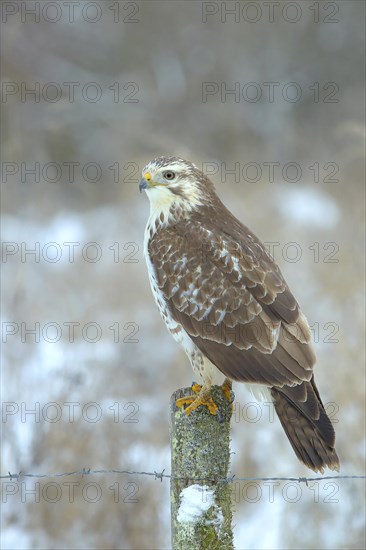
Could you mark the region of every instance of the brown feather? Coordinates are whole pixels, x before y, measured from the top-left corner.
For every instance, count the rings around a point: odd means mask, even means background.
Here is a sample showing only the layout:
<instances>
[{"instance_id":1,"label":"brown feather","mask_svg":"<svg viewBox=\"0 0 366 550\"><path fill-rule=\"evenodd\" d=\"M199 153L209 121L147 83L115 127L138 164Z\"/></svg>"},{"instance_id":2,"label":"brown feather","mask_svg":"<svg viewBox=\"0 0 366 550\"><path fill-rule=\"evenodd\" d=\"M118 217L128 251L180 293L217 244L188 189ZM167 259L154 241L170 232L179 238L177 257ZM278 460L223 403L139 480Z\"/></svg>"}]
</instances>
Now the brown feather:
<instances>
[{"instance_id":1,"label":"brown feather","mask_svg":"<svg viewBox=\"0 0 366 550\"><path fill-rule=\"evenodd\" d=\"M190 162L174 157L162 157L147 165L147 171L160 170L168 166L179 167L175 180L170 186L164 183L169 192L163 194L165 202L171 190L172 202L169 210L152 220L147 229L147 254L155 271L151 282L160 290L165 309L162 314L166 320L168 315L179 328L171 328L172 332L183 329L198 349L228 378L244 382L263 384L270 388L277 414L298 458L314 471L323 471L324 466L338 470L339 461L334 448L334 430L321 401L312 372L316 359L311 343L310 328L280 270L257 237L228 211L216 194L212 182Z\"/></svg>"},{"instance_id":2,"label":"brown feather","mask_svg":"<svg viewBox=\"0 0 366 550\"><path fill-rule=\"evenodd\" d=\"M333 427L325 411L317 390L313 377L310 382L303 382L300 386L279 388L272 388L271 393L274 400L275 409L287 436L298 458L308 467L315 471L323 473L325 465L333 470L339 470L339 459L334 447L335 435Z\"/></svg>"}]
</instances>

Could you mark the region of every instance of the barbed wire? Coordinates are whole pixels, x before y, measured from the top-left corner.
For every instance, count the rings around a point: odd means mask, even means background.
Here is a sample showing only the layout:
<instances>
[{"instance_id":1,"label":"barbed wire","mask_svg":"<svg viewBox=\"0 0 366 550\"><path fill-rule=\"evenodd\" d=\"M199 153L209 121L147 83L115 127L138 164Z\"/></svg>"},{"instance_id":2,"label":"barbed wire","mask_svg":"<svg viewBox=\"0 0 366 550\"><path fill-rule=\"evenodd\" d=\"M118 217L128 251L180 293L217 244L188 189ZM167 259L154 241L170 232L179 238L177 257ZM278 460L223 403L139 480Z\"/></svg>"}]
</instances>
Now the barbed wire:
<instances>
[{"instance_id":1,"label":"barbed wire","mask_svg":"<svg viewBox=\"0 0 366 550\"><path fill-rule=\"evenodd\" d=\"M0 479L8 479L10 482L14 480L18 482L23 478L35 478L40 479L44 478L49 479L62 477L79 476L115 474L121 475L142 476L149 476L162 482L164 478L180 481L188 480L196 482L207 482L228 484L240 481L292 481L300 483L305 483L324 480L348 480L353 479L362 480L366 480L366 475L349 475L333 476L311 477L238 477L235 474L227 478L192 478L188 476L174 476L170 474L165 474L165 468L160 472L131 471L127 470L109 469L98 469L94 470L84 468L77 470L71 472L53 473L25 473L21 471L18 473L13 473L8 472L8 475L1 475Z\"/></svg>"}]
</instances>

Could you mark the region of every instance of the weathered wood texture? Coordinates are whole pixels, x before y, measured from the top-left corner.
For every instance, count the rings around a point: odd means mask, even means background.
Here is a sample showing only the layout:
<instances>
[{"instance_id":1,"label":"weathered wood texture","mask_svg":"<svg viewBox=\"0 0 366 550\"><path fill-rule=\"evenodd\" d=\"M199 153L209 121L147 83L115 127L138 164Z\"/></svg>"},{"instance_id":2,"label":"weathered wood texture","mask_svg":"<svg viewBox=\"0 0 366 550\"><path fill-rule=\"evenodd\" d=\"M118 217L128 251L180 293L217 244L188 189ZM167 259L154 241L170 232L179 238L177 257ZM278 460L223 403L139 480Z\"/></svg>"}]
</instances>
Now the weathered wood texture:
<instances>
[{"instance_id":1,"label":"weathered wood texture","mask_svg":"<svg viewBox=\"0 0 366 550\"><path fill-rule=\"evenodd\" d=\"M171 397L171 470L173 478L171 483L172 544L173 550L233 549L231 494L230 484L216 481L228 478L230 455L230 421L232 413L232 406L225 397L220 387L214 386L212 393L215 402L220 409L217 415L211 415L206 406L200 406L188 416L184 412L183 408L177 408L176 399L192 394L191 388L178 389Z\"/></svg>"}]
</instances>

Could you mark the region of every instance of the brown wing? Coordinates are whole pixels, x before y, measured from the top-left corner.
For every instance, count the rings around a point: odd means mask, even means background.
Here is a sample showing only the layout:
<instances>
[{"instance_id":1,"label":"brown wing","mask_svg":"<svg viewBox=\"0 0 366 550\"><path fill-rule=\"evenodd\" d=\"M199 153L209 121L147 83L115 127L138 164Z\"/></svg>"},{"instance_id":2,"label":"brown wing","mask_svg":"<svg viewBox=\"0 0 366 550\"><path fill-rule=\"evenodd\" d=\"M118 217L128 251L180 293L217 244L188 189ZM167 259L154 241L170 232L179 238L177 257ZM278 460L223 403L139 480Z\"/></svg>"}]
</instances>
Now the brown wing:
<instances>
[{"instance_id":1,"label":"brown wing","mask_svg":"<svg viewBox=\"0 0 366 550\"><path fill-rule=\"evenodd\" d=\"M181 324L201 351L228 377L240 381L260 383L272 386L296 385L305 380L310 380L315 357L310 345L310 331L306 320L301 314L297 303L287 286L279 269L253 234L226 210L228 216L208 222L206 218L196 218L159 231L149 243L149 253L156 271L157 283L164 294L172 317Z\"/></svg>"}]
</instances>

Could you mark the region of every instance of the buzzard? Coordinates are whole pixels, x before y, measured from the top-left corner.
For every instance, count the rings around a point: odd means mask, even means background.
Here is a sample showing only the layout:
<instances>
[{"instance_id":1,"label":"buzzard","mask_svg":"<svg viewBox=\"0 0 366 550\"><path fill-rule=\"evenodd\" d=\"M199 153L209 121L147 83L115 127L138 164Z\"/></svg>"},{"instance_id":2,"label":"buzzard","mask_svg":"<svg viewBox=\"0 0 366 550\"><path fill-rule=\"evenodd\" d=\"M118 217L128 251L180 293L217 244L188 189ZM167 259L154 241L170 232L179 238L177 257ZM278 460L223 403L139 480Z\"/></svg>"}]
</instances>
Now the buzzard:
<instances>
[{"instance_id":1,"label":"buzzard","mask_svg":"<svg viewBox=\"0 0 366 550\"><path fill-rule=\"evenodd\" d=\"M179 406L190 404L185 410L188 415L201 404L206 404L214 415L218 411L210 395L210 387L220 379L226 392L233 380L249 384L255 395L261 395L272 401L283 428L298 458L311 470L323 472L325 467L335 470L339 470L339 460L335 450L335 433L324 407L314 380L313 369L315 358L309 325L278 267L259 239L226 208L217 196L212 182L191 162L173 156L156 158L143 168L140 191L145 190L150 202L150 214L145 233L144 250L152 292L163 319L172 335L183 347L202 386L194 386L195 395L180 400Z\"/></svg>"}]
</instances>

